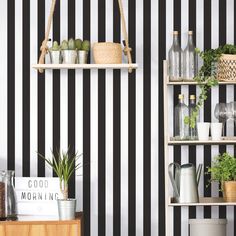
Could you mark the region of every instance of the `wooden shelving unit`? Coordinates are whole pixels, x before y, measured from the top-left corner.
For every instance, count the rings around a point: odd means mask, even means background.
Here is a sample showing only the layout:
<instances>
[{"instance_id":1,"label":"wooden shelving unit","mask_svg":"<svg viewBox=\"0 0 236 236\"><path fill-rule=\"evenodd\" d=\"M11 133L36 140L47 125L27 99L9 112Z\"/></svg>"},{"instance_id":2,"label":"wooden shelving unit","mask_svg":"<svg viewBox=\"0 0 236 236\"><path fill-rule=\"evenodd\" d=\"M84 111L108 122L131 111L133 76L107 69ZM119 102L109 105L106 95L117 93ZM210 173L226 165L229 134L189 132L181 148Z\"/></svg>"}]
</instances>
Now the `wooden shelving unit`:
<instances>
[{"instance_id":1,"label":"wooden shelving unit","mask_svg":"<svg viewBox=\"0 0 236 236\"><path fill-rule=\"evenodd\" d=\"M175 207L202 206L236 206L236 202L226 202L221 198L216 198L212 197L202 198L199 199L199 203L175 203L171 197L170 189L171 189L168 171L168 165L170 164L169 155L169 147L176 145L236 145L236 137L227 137L221 138L223 139L219 141L207 140L209 141L189 140L176 140L169 136L169 128L168 123L169 119L168 117L170 113L168 105L169 104L168 100L170 95L169 93L169 89L174 86L189 85L193 85L197 86L197 83L194 81L186 80L181 77L181 81L170 81L167 72L167 61L163 61L163 92L164 102L163 107L164 105L164 147L165 179L165 200L166 208L165 206L166 226L166 236L173 236L173 224L169 222L173 220L172 212L171 208ZM219 86L222 85L236 85L236 82L219 82Z\"/></svg>"},{"instance_id":2,"label":"wooden shelving unit","mask_svg":"<svg viewBox=\"0 0 236 236\"><path fill-rule=\"evenodd\" d=\"M130 69L128 68L136 69L138 68L138 64L134 64L136 63L132 64L36 64L32 65L33 68L38 69Z\"/></svg>"}]
</instances>

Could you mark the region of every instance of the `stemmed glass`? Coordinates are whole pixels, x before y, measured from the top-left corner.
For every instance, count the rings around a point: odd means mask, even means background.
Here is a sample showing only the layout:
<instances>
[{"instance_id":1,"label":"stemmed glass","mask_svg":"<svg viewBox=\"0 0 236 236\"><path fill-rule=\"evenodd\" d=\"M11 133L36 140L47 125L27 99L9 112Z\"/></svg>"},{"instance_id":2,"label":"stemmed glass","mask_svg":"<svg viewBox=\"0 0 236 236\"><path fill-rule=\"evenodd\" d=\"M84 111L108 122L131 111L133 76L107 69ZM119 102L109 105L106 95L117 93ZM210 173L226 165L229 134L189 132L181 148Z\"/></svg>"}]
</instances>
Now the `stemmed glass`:
<instances>
[{"instance_id":1,"label":"stemmed glass","mask_svg":"<svg viewBox=\"0 0 236 236\"><path fill-rule=\"evenodd\" d=\"M225 135L224 128L226 121L228 117L227 118L227 114L231 114L230 113L228 109L229 109L229 106L227 110L227 106L226 103L217 103L215 107L214 113L215 117L220 121L218 122L222 122L223 136Z\"/></svg>"}]
</instances>

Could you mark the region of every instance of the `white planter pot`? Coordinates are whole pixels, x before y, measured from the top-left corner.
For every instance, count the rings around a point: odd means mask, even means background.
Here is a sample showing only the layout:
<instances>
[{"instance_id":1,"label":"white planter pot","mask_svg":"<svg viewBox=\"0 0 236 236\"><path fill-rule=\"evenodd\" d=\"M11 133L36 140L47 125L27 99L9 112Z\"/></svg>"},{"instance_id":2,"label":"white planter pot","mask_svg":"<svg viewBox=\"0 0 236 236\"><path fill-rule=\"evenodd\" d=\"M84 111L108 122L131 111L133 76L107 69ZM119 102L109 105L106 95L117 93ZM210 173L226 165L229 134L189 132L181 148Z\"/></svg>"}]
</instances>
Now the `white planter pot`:
<instances>
[{"instance_id":1,"label":"white planter pot","mask_svg":"<svg viewBox=\"0 0 236 236\"><path fill-rule=\"evenodd\" d=\"M198 139L201 141L205 141L209 140L209 133L210 123L206 122L200 122L198 123L197 123Z\"/></svg>"},{"instance_id":2,"label":"white planter pot","mask_svg":"<svg viewBox=\"0 0 236 236\"><path fill-rule=\"evenodd\" d=\"M191 219L189 220L190 228L190 236L206 236L204 235L211 236L226 236L226 228L227 220L225 219Z\"/></svg>"},{"instance_id":3,"label":"white planter pot","mask_svg":"<svg viewBox=\"0 0 236 236\"><path fill-rule=\"evenodd\" d=\"M222 136L222 123L211 123L211 134L212 140L218 141L221 140Z\"/></svg>"},{"instance_id":4,"label":"white planter pot","mask_svg":"<svg viewBox=\"0 0 236 236\"><path fill-rule=\"evenodd\" d=\"M75 50L62 50L61 53L62 51L63 64L76 64L77 60L77 51Z\"/></svg>"},{"instance_id":5,"label":"white planter pot","mask_svg":"<svg viewBox=\"0 0 236 236\"><path fill-rule=\"evenodd\" d=\"M71 220L75 219L76 203L76 199L68 199L66 200L60 199L57 200L58 206L59 220Z\"/></svg>"}]
</instances>

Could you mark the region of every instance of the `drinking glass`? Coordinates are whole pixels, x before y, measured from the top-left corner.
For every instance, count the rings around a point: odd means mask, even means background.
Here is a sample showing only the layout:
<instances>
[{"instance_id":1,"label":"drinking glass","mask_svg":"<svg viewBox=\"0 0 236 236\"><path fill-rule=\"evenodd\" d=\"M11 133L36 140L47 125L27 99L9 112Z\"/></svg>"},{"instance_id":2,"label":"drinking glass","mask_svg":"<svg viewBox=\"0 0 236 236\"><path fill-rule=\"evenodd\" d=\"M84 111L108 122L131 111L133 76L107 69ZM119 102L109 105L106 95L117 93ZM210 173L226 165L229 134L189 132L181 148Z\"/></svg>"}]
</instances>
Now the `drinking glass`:
<instances>
[{"instance_id":1,"label":"drinking glass","mask_svg":"<svg viewBox=\"0 0 236 236\"><path fill-rule=\"evenodd\" d=\"M225 123L227 119L227 108L226 103L217 103L215 107L214 113L215 117L220 121L218 122L222 122L223 136L225 135L224 129Z\"/></svg>"}]
</instances>

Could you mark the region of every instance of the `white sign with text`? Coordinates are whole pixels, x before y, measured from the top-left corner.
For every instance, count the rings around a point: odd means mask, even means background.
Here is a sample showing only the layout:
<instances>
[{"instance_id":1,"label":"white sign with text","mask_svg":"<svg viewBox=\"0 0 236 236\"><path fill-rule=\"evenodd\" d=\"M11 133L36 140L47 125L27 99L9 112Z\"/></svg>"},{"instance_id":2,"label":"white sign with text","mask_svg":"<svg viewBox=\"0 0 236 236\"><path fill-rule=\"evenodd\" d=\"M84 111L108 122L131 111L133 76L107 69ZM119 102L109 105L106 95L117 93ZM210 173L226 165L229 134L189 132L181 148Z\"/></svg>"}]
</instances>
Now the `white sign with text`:
<instances>
[{"instance_id":1,"label":"white sign with text","mask_svg":"<svg viewBox=\"0 0 236 236\"><path fill-rule=\"evenodd\" d=\"M59 183L59 178L45 177L15 177L15 188L17 204L18 212L19 215L34 215L53 216L58 216L57 203L57 199L62 197L60 190Z\"/></svg>"}]
</instances>

